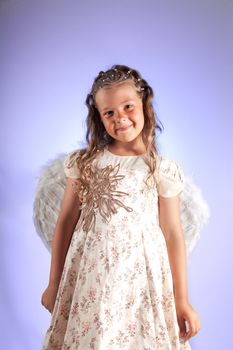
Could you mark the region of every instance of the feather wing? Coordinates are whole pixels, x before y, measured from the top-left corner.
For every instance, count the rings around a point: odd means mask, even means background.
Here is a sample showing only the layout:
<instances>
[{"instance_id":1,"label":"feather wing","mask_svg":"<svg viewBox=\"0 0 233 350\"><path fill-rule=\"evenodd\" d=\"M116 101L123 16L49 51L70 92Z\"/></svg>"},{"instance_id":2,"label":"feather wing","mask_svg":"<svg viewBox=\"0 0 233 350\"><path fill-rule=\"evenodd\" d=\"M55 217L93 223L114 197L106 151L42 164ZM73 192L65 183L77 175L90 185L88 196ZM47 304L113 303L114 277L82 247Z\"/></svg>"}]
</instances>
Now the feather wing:
<instances>
[{"instance_id":1,"label":"feather wing","mask_svg":"<svg viewBox=\"0 0 233 350\"><path fill-rule=\"evenodd\" d=\"M208 223L210 215L209 207L206 201L203 197L201 189L194 182L191 176L184 176L184 186L183 190L180 194L181 212L181 221L184 234L187 255L189 255L192 251L196 245L200 237L200 232L204 225Z\"/></svg>"},{"instance_id":2,"label":"feather wing","mask_svg":"<svg viewBox=\"0 0 233 350\"><path fill-rule=\"evenodd\" d=\"M33 220L36 231L49 252L51 252L51 246L52 238L61 206L66 182L66 177L64 171L64 161L68 154L58 155L57 159L50 160L43 166L38 177L38 181L33 204ZM187 255L189 255L197 243L200 237L200 232L202 228L208 221L210 214L209 208L207 203L204 199L200 188L194 183L192 178L188 176L184 176L184 186L183 190L180 194L181 206L181 220L184 233Z\"/></svg>"},{"instance_id":3,"label":"feather wing","mask_svg":"<svg viewBox=\"0 0 233 350\"><path fill-rule=\"evenodd\" d=\"M33 205L33 220L36 231L42 240L47 249L51 252L51 246L52 238L56 224L57 219L59 214L64 193L65 186L66 182L66 178L63 167L63 162L67 155L59 155L56 159L50 160L43 166L38 177L38 181L37 186L35 191L35 195Z\"/></svg>"}]
</instances>

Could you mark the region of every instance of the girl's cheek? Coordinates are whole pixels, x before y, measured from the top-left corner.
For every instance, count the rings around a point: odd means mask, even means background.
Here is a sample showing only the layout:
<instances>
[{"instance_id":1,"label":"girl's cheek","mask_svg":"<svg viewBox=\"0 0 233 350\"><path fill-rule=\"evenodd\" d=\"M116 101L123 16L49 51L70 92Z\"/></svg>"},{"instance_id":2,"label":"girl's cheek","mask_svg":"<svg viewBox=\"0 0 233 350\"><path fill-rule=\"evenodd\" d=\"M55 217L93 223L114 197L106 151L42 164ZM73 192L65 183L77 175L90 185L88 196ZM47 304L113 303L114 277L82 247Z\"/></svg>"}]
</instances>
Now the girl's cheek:
<instances>
[{"instance_id":1,"label":"girl's cheek","mask_svg":"<svg viewBox=\"0 0 233 350\"><path fill-rule=\"evenodd\" d=\"M129 116L132 117L138 117L140 115L139 111L135 110L134 110L130 112L129 111Z\"/></svg>"},{"instance_id":2,"label":"girl's cheek","mask_svg":"<svg viewBox=\"0 0 233 350\"><path fill-rule=\"evenodd\" d=\"M144 117L143 112L142 112L138 110L139 111L133 111L131 115L129 116L131 117L138 121L143 121L144 119Z\"/></svg>"}]
</instances>

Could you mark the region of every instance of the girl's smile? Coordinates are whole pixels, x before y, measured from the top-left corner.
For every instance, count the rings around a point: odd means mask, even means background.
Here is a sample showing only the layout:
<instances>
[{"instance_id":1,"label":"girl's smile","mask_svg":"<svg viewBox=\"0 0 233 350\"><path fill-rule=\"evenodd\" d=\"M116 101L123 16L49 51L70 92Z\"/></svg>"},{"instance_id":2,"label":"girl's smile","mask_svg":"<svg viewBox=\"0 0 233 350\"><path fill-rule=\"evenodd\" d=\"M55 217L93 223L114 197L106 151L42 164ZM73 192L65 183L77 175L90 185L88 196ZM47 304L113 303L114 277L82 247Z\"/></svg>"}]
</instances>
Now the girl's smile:
<instances>
[{"instance_id":1,"label":"girl's smile","mask_svg":"<svg viewBox=\"0 0 233 350\"><path fill-rule=\"evenodd\" d=\"M116 129L119 133L119 131L123 132L128 130L133 124L128 125L130 126L123 127Z\"/></svg>"}]
</instances>

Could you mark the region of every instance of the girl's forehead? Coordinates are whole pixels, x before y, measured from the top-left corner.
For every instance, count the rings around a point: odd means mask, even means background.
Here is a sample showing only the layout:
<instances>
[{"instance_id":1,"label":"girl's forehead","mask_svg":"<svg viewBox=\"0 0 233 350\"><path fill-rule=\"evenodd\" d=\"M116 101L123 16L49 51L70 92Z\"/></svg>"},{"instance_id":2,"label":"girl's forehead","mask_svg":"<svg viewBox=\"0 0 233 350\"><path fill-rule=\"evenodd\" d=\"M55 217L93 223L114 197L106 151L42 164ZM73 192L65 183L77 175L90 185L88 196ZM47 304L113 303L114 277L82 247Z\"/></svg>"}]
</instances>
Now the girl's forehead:
<instances>
[{"instance_id":1,"label":"girl's forehead","mask_svg":"<svg viewBox=\"0 0 233 350\"><path fill-rule=\"evenodd\" d=\"M112 87L105 87L100 89L96 94L95 98L97 105L101 106L101 107L107 103L113 102L113 101L121 103L119 102L123 101L122 102L128 99L139 99L139 97L137 93L135 87L128 83L124 83L111 86Z\"/></svg>"}]
</instances>

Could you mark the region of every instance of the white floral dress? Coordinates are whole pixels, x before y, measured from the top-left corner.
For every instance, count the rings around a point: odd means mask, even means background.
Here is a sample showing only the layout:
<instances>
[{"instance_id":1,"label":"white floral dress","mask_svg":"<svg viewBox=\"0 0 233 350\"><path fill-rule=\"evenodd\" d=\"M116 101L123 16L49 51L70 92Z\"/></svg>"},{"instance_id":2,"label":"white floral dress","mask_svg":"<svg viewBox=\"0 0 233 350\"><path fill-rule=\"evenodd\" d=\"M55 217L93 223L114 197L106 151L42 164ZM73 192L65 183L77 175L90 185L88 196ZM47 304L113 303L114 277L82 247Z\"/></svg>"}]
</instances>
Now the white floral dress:
<instances>
[{"instance_id":1,"label":"white floral dress","mask_svg":"<svg viewBox=\"0 0 233 350\"><path fill-rule=\"evenodd\" d=\"M179 337L179 328L177 320L173 290L173 284L165 239L159 225L158 212L158 196L171 197L180 193L184 185L184 174L177 162L158 155L159 167L157 172L158 186L149 190L144 181L148 173L148 165L144 162L143 155L135 156L118 156L104 148L93 162L93 169L88 192L88 199L82 209L77 228L74 232L66 258L58 292L51 319L51 323L46 333L42 350L89 350L191 350L190 344ZM79 174L76 166L68 168L69 154L64 161L64 170L67 177L78 178Z\"/></svg>"}]
</instances>

